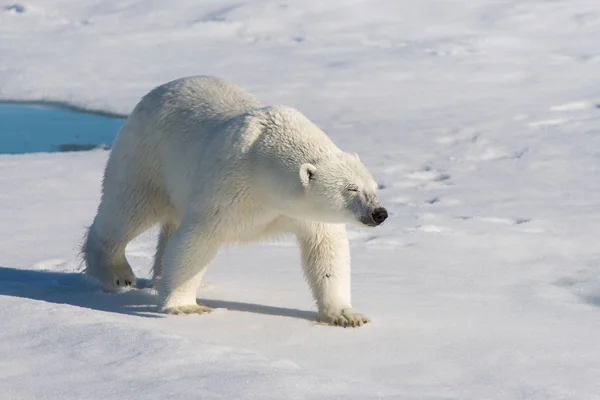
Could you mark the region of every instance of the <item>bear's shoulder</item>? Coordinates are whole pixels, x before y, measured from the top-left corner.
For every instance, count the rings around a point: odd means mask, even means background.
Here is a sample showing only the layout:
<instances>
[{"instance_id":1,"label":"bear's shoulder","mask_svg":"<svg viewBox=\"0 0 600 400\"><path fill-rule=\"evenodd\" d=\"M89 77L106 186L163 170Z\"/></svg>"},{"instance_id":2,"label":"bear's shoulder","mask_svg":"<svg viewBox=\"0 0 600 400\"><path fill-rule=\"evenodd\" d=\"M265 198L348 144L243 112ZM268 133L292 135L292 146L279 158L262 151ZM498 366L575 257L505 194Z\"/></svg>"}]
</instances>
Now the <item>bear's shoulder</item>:
<instances>
[{"instance_id":1,"label":"bear's shoulder","mask_svg":"<svg viewBox=\"0 0 600 400\"><path fill-rule=\"evenodd\" d=\"M292 107L284 105L273 105L250 111L251 118L263 128L267 134L274 136L278 136L285 140L294 139L302 141L311 141L317 143L324 143L333 144L324 132L307 118L303 113Z\"/></svg>"}]
</instances>

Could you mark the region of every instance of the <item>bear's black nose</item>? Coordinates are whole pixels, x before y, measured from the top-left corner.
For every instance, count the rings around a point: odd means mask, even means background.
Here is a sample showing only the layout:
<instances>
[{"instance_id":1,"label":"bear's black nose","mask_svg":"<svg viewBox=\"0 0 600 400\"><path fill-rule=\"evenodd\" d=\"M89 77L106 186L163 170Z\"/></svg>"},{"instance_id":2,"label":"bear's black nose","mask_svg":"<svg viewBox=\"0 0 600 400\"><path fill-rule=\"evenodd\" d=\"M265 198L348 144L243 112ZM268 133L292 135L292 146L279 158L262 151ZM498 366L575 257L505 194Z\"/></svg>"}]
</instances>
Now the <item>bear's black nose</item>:
<instances>
[{"instance_id":1,"label":"bear's black nose","mask_svg":"<svg viewBox=\"0 0 600 400\"><path fill-rule=\"evenodd\" d=\"M387 219L388 215L387 211L385 208L381 207L380 208L376 208L372 214L372 218L374 222L378 225L382 223Z\"/></svg>"}]
</instances>

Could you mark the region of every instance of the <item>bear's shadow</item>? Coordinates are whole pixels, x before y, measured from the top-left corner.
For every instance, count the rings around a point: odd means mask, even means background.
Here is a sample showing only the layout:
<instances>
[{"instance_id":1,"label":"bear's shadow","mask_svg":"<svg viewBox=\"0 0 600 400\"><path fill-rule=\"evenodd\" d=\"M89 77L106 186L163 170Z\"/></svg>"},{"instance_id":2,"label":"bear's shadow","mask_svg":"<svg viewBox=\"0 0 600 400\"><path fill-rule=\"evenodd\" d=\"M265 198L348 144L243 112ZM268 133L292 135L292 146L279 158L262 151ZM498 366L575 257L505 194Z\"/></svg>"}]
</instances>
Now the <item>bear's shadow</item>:
<instances>
[{"instance_id":1,"label":"bear's shadow","mask_svg":"<svg viewBox=\"0 0 600 400\"><path fill-rule=\"evenodd\" d=\"M166 316L157 312L156 305L156 296L149 290L130 290L115 294L110 294L103 292L98 284L92 281L80 273L37 270L24 270L0 266L0 295L24 298L58 304L64 304L101 311L152 318L162 318ZM225 308L232 311L246 312L266 315L290 317L314 321L316 316L315 312L250 303L198 298L198 302L213 308ZM147 279L141 281L147 284Z\"/></svg>"}]
</instances>

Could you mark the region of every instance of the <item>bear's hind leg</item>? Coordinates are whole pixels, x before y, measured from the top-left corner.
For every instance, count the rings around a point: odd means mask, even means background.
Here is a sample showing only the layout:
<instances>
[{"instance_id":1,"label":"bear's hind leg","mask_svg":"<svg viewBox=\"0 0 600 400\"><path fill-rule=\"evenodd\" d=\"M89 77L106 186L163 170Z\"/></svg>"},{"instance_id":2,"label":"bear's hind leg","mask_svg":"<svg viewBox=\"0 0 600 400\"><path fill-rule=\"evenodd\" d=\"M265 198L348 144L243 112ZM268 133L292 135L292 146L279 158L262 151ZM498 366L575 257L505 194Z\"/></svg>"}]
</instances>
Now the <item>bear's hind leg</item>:
<instances>
[{"instance_id":1,"label":"bear's hind leg","mask_svg":"<svg viewBox=\"0 0 600 400\"><path fill-rule=\"evenodd\" d=\"M124 256L124 249L122 257L118 246L114 243L102 239L97 233L93 226L88 230L82 252L84 256L85 266L85 274L99 281L105 291L112 292L120 288L134 285L136 281L135 276Z\"/></svg>"},{"instance_id":2,"label":"bear's hind leg","mask_svg":"<svg viewBox=\"0 0 600 400\"><path fill-rule=\"evenodd\" d=\"M157 285L161 311L170 314L200 314L210 312L211 308L197 304L196 293L201 284L203 276L210 261L216 256L218 249L218 242L214 238L214 231L210 232L212 227L218 226L216 221L207 221L201 218L187 217L168 241L163 258L163 274Z\"/></svg>"},{"instance_id":3,"label":"bear's hind leg","mask_svg":"<svg viewBox=\"0 0 600 400\"><path fill-rule=\"evenodd\" d=\"M115 193L105 192L99 207L97 216L89 230L82 250L86 266L85 273L99 281L106 291L115 291L123 287L136 286L136 278L125 256L125 248L130 241L156 223L162 216L162 211L166 208L165 201L154 192L130 185L120 185L122 193Z\"/></svg>"}]
</instances>

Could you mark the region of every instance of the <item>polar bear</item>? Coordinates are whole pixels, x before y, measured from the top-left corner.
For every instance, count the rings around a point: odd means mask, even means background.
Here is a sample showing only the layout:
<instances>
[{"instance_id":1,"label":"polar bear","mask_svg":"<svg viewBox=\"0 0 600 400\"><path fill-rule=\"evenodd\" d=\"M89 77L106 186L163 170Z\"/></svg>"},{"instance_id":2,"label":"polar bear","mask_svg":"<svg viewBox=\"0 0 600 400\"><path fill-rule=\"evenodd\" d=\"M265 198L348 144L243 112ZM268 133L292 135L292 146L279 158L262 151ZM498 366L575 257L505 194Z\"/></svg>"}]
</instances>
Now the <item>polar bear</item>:
<instances>
[{"instance_id":1,"label":"polar bear","mask_svg":"<svg viewBox=\"0 0 600 400\"><path fill-rule=\"evenodd\" d=\"M318 307L317 321L342 326L360 326L370 320L352 308L350 292L350 256L345 224L349 223L372 227L382 224L388 214L376 194L377 184L356 155L343 152L316 126L297 110L284 106L265 106L239 87L217 78L197 76L179 79L157 87L141 99L118 133L104 172L102 196L95 219L89 229L82 250L87 275L95 278L109 291L136 285L136 278L125 256L125 247L132 239L156 224L161 226L153 269L160 310L166 313L185 314L210 312L210 308L197 304L196 294L208 265L222 245L237 242L248 242L271 236L291 233L297 237L304 274Z\"/></svg>"}]
</instances>

